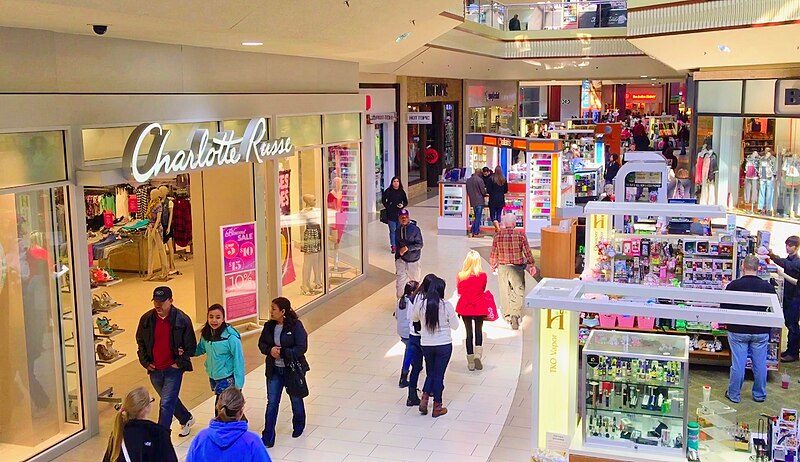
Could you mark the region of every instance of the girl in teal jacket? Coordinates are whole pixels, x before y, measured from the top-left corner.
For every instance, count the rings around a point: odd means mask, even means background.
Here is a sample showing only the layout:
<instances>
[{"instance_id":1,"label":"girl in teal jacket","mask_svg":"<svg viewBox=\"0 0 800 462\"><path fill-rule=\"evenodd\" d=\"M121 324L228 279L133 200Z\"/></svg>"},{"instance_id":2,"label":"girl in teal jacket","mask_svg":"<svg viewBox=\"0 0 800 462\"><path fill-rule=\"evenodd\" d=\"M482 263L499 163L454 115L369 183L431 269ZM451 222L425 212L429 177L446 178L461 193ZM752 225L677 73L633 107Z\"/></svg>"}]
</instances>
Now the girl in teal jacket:
<instances>
[{"instance_id":1,"label":"girl in teal jacket","mask_svg":"<svg viewBox=\"0 0 800 462\"><path fill-rule=\"evenodd\" d=\"M245 371L240 332L225 322L224 308L217 303L208 308L207 321L201 332L201 337L196 350L195 356L206 354L205 367L212 389L217 397L227 388L232 386L238 389L242 389L244 384Z\"/></svg>"}]
</instances>

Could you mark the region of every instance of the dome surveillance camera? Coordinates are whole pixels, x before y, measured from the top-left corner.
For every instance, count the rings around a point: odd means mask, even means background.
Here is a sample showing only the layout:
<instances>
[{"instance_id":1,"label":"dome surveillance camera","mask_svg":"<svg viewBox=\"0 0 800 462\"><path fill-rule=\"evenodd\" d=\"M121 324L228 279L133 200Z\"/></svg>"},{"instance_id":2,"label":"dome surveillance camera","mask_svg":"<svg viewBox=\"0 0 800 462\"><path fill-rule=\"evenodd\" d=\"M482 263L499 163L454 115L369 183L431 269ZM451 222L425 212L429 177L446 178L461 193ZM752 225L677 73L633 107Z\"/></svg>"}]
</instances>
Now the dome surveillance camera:
<instances>
[{"instance_id":1,"label":"dome surveillance camera","mask_svg":"<svg viewBox=\"0 0 800 462\"><path fill-rule=\"evenodd\" d=\"M107 25L92 25L92 29L95 34L98 35L103 35L107 33L108 27Z\"/></svg>"}]
</instances>

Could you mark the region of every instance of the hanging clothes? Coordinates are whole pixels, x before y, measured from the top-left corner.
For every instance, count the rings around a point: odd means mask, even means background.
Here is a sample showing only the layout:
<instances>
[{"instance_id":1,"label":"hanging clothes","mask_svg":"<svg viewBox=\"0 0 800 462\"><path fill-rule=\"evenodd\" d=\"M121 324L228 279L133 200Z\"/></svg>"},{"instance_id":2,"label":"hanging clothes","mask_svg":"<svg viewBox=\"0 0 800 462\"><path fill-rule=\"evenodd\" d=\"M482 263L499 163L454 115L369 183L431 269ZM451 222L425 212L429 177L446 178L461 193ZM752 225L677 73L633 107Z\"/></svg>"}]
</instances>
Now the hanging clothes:
<instances>
[{"instance_id":1,"label":"hanging clothes","mask_svg":"<svg viewBox=\"0 0 800 462\"><path fill-rule=\"evenodd\" d=\"M173 238L177 246L182 247L186 247L190 245L192 241L192 232L191 207L189 199L174 199L172 226Z\"/></svg>"}]
</instances>

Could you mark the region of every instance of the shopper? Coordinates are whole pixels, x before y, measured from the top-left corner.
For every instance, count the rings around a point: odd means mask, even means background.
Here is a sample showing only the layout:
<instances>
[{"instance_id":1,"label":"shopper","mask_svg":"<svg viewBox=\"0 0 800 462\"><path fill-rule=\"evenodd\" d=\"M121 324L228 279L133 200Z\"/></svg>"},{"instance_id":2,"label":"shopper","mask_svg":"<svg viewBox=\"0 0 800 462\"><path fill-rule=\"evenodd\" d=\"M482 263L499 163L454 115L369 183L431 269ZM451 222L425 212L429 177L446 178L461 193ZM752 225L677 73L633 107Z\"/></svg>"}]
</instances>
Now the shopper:
<instances>
[{"instance_id":1,"label":"shopper","mask_svg":"<svg viewBox=\"0 0 800 462\"><path fill-rule=\"evenodd\" d=\"M418 301L422 299L430 286L431 281L437 278L434 274L429 273L423 279L416 290L412 294L407 301L407 308L409 320L409 339L408 348L412 351L410 370L408 382L408 396L406 402L407 407L418 406L421 402L418 392L418 386L419 376L422 370L424 357L420 341L421 323L412 321L412 314L416 306Z\"/></svg>"},{"instance_id":2,"label":"shopper","mask_svg":"<svg viewBox=\"0 0 800 462\"><path fill-rule=\"evenodd\" d=\"M618 173L620 168L619 155L615 153L612 153L608 162L605 169L604 175L605 185L613 184L615 178Z\"/></svg>"},{"instance_id":3,"label":"shopper","mask_svg":"<svg viewBox=\"0 0 800 462\"><path fill-rule=\"evenodd\" d=\"M154 400L144 387L137 387L126 395L122 402L122 406L115 416L114 424L102 462L177 462L177 457L169 434L169 430L153 422L148 419Z\"/></svg>"},{"instance_id":4,"label":"shopper","mask_svg":"<svg viewBox=\"0 0 800 462\"><path fill-rule=\"evenodd\" d=\"M473 174L466 182L466 188L469 201L472 206L474 213L474 220L471 226L470 233L470 237L479 237L483 209L485 205L485 196L487 192L486 185L483 178L482 170L476 168Z\"/></svg>"},{"instance_id":5,"label":"shopper","mask_svg":"<svg viewBox=\"0 0 800 462\"><path fill-rule=\"evenodd\" d=\"M195 423L193 416L180 400L179 395L184 372L193 371L191 358L196 352L197 342L192 321L186 314L173 305L173 295L170 287L160 286L154 290L152 300L154 308L145 313L140 319L136 332L137 352L140 363L148 372L152 385L161 398L158 423L169 430L173 416L178 419L181 426L178 436L184 437L189 435L191 426Z\"/></svg>"},{"instance_id":6,"label":"shopper","mask_svg":"<svg viewBox=\"0 0 800 462\"><path fill-rule=\"evenodd\" d=\"M419 286L418 282L414 281L409 281L405 286L403 295L398 302L394 313L397 325L397 332L401 339L401 342L405 345L405 349L399 383L399 388L404 388L409 386L408 377L413 357L413 348L409 345L410 329L410 308L413 304L412 296Z\"/></svg>"},{"instance_id":7,"label":"shopper","mask_svg":"<svg viewBox=\"0 0 800 462\"><path fill-rule=\"evenodd\" d=\"M462 317L466 331L466 342L467 366L470 371L483 369L482 360L482 339L482 326L484 318L488 315L488 304L485 296L487 281L487 275L482 269L481 256L474 250L470 250L457 277L457 290L459 297L456 307L456 313ZM473 331L474 333L474 345L473 342Z\"/></svg>"},{"instance_id":8,"label":"shopper","mask_svg":"<svg viewBox=\"0 0 800 462\"><path fill-rule=\"evenodd\" d=\"M248 422L244 414L245 400L240 389L230 387L221 393L215 407L216 417L210 421L209 427L199 432L192 442L187 453L186 462L210 462L225 461L248 462L270 462L271 460L263 444L259 439L257 435L248 431Z\"/></svg>"},{"instance_id":9,"label":"shopper","mask_svg":"<svg viewBox=\"0 0 800 462\"><path fill-rule=\"evenodd\" d=\"M265 427L261 438L266 447L273 447L276 435L275 428L277 421L280 401L289 372L286 367L286 358L296 358L302 365L305 372L310 369L305 357L308 344L308 335L302 323L293 309L289 300L283 297L279 297L272 300L271 309L271 319L265 324L259 340L259 350L266 356L267 406L265 416ZM293 439L301 436L305 428L306 418L304 403L302 397L289 395L293 416Z\"/></svg>"},{"instance_id":10,"label":"shopper","mask_svg":"<svg viewBox=\"0 0 800 462\"><path fill-rule=\"evenodd\" d=\"M420 414L427 415L429 400L433 395L434 405L431 417L438 417L447 413L447 409L443 405L444 378L447 366L452 354L452 339L450 331L458 329L458 318L452 305L444 297L446 283L440 278L436 277L431 280L427 291L422 298L418 300L412 313L412 322L420 322L420 340L426 367L426 377L419 406Z\"/></svg>"},{"instance_id":11,"label":"shopper","mask_svg":"<svg viewBox=\"0 0 800 462\"><path fill-rule=\"evenodd\" d=\"M515 14L509 22L509 31L520 31L521 29L521 24L517 14Z\"/></svg>"},{"instance_id":12,"label":"shopper","mask_svg":"<svg viewBox=\"0 0 800 462\"><path fill-rule=\"evenodd\" d=\"M677 169L678 163L678 158L674 154L674 149L670 143L669 139L664 141L664 145L662 150L662 154L666 160L669 168L673 170Z\"/></svg>"},{"instance_id":13,"label":"shopper","mask_svg":"<svg viewBox=\"0 0 800 462\"><path fill-rule=\"evenodd\" d=\"M636 119L632 130L634 142L636 146L635 149L639 151L649 150L649 139L647 135L647 131L641 120L642 119Z\"/></svg>"},{"instance_id":14,"label":"shopper","mask_svg":"<svg viewBox=\"0 0 800 462\"><path fill-rule=\"evenodd\" d=\"M728 336L731 352L731 363L729 384L725 395L727 399L735 403L740 402L748 355L751 357L754 381L752 389L752 399L757 402L763 402L767 395L767 356L769 343L770 327L728 324ZM727 285L726 290L742 292L775 293L774 288L766 281L757 276L760 263L758 257L749 254L743 261L743 276ZM725 304L723 308L767 312L767 307L731 304Z\"/></svg>"},{"instance_id":15,"label":"shopper","mask_svg":"<svg viewBox=\"0 0 800 462\"><path fill-rule=\"evenodd\" d=\"M207 321L201 332L201 337L195 355L198 356L206 354L205 368L209 379L211 388L218 400L221 393L229 387L243 389L245 374L244 359L242 349L241 336L237 330L225 322L225 315L224 308L219 304L213 304L207 310Z\"/></svg>"},{"instance_id":16,"label":"shopper","mask_svg":"<svg viewBox=\"0 0 800 462\"><path fill-rule=\"evenodd\" d=\"M798 360L798 355L800 352L800 294L797 293L797 286L792 284L784 284L783 295L783 309L785 324L788 330L786 350L782 353L780 358L782 362L794 362ZM784 270L786 275L794 279L800 279L800 257L798 257L798 248L800 245L800 237L796 236L791 236L785 240L785 246L787 254L787 258L781 258L774 254L770 248L769 255L773 262Z\"/></svg>"},{"instance_id":17,"label":"shopper","mask_svg":"<svg viewBox=\"0 0 800 462\"><path fill-rule=\"evenodd\" d=\"M527 270L532 277L536 275L535 261L526 237L523 233L515 232L516 218L515 213L508 213L503 218L503 228L495 235L490 256L490 263L492 270L498 274L500 289L500 302L504 317L514 330L518 329L521 318L525 291L525 277L523 273Z\"/></svg>"},{"instance_id":18,"label":"shopper","mask_svg":"<svg viewBox=\"0 0 800 462\"><path fill-rule=\"evenodd\" d=\"M420 258L423 245L423 240L421 231L417 225L411 222L408 209L402 209L399 213L399 225L397 240L397 251L395 255L396 279L396 297L399 299L403 294L405 286L408 281L419 281L421 276Z\"/></svg>"},{"instance_id":19,"label":"shopper","mask_svg":"<svg viewBox=\"0 0 800 462\"><path fill-rule=\"evenodd\" d=\"M398 212L408 206L408 199L401 182L398 177L393 177L390 186L383 191L381 202L386 210L387 222L389 229L389 235L391 250L395 254L397 245L396 238L396 232L399 226Z\"/></svg>"},{"instance_id":20,"label":"shopper","mask_svg":"<svg viewBox=\"0 0 800 462\"><path fill-rule=\"evenodd\" d=\"M504 175L501 167L497 166L487 187L489 198L488 203L490 211L490 218L494 226L496 231L499 231L502 211L505 206L505 194L508 193L508 184Z\"/></svg>"}]
</instances>

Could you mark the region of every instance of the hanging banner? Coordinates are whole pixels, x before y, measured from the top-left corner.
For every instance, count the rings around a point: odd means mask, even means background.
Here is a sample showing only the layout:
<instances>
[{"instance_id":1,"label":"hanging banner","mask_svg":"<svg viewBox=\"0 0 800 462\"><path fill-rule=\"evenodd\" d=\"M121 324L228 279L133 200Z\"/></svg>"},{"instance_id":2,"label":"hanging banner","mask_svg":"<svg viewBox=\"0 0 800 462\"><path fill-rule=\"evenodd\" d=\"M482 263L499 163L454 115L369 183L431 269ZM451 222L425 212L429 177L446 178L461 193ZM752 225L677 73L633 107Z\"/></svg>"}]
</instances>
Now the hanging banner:
<instances>
[{"instance_id":1,"label":"hanging banner","mask_svg":"<svg viewBox=\"0 0 800 462\"><path fill-rule=\"evenodd\" d=\"M281 256L282 278L282 287L296 280L296 276L293 264L291 240L291 229L287 226L281 226ZM279 203L280 213L282 217L290 215L290 184L291 170L280 170L278 175L279 187Z\"/></svg>"},{"instance_id":2,"label":"hanging banner","mask_svg":"<svg viewBox=\"0 0 800 462\"><path fill-rule=\"evenodd\" d=\"M255 316L257 312L258 298L258 283L256 259L256 226L255 222L221 226L221 235L223 274L223 296L227 322Z\"/></svg>"}]
</instances>

